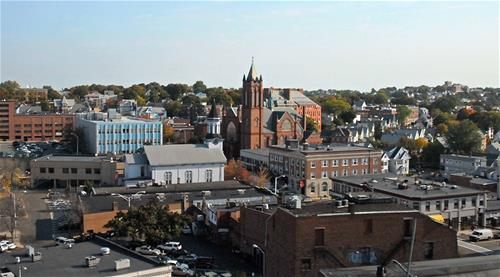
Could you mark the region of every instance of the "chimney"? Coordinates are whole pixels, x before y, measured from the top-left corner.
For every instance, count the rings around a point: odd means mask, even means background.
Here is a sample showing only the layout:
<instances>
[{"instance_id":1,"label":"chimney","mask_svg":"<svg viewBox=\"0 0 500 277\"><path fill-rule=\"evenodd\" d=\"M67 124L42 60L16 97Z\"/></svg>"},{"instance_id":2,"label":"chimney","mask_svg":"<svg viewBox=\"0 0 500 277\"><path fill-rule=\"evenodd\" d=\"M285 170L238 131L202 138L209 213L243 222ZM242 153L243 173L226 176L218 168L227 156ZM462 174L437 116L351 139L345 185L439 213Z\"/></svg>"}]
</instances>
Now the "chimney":
<instances>
[{"instance_id":1,"label":"chimney","mask_svg":"<svg viewBox=\"0 0 500 277\"><path fill-rule=\"evenodd\" d=\"M118 211L118 203L115 201L113 201L112 204L112 210L114 211Z\"/></svg>"}]
</instances>

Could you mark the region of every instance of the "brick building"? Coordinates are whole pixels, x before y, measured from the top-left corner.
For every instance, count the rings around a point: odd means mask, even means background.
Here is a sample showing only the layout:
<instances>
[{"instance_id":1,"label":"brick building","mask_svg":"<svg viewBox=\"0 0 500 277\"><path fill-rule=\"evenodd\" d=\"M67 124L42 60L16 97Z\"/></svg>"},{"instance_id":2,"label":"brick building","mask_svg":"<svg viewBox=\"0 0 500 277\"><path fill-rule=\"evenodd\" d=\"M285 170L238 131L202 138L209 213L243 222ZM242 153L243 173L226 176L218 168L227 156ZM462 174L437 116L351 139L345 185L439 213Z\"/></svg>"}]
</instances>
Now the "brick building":
<instances>
[{"instance_id":1,"label":"brick building","mask_svg":"<svg viewBox=\"0 0 500 277\"><path fill-rule=\"evenodd\" d=\"M222 135L225 140L224 147L225 154L229 159L239 157L239 149L251 149L264 148L276 144L284 144L287 138L305 139L310 143L321 143L321 139L319 131L308 132L306 127L306 117L314 118L321 125L321 107L302 94L300 90L294 89L269 89L266 96L264 86L262 75L258 76L253 62L247 76L243 76L243 87L242 104L239 108L228 107L223 111ZM279 99L274 100L273 95Z\"/></svg>"},{"instance_id":2,"label":"brick building","mask_svg":"<svg viewBox=\"0 0 500 277\"><path fill-rule=\"evenodd\" d=\"M274 145L269 147L269 168L272 173L276 175L284 175L288 176L288 186L292 191L299 192L308 197L315 198L329 197L330 190L333 188L331 178L339 176L351 176L376 174L381 172L381 164L380 159L382 155L382 151L367 147L356 146L322 145L311 146L307 144L300 145L297 140L288 140L285 145Z\"/></svg>"},{"instance_id":3,"label":"brick building","mask_svg":"<svg viewBox=\"0 0 500 277\"><path fill-rule=\"evenodd\" d=\"M62 114L38 114L20 115L15 113L15 102L0 102L0 140L5 141L34 141L57 140L61 140L63 137L66 130L73 130L75 120L74 115Z\"/></svg>"},{"instance_id":4,"label":"brick building","mask_svg":"<svg viewBox=\"0 0 500 277\"><path fill-rule=\"evenodd\" d=\"M413 223L416 222L415 242L412 261L452 258L457 257L457 247L456 232L424 215L415 210L393 203L385 198L367 201L362 200L366 196L353 196L345 206L336 206L334 201L323 201L307 204L298 209L277 208L262 211L250 208L242 208L240 220L240 250L253 256L256 262L262 266L265 276L318 276L319 269L328 268L338 268L368 265L384 265L393 259L403 262L408 262Z\"/></svg>"}]
</instances>

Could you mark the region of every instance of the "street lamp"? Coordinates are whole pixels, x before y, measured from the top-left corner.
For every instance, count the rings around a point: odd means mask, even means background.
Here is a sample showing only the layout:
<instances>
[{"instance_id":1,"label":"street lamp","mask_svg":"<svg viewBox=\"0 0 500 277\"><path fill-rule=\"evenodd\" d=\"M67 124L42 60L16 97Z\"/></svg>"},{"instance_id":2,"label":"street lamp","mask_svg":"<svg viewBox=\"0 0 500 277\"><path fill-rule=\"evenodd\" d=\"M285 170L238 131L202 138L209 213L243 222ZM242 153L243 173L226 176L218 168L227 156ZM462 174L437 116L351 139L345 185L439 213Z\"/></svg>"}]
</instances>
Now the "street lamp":
<instances>
[{"instance_id":1,"label":"street lamp","mask_svg":"<svg viewBox=\"0 0 500 277\"><path fill-rule=\"evenodd\" d=\"M76 148L77 156L79 156L79 138L77 134L73 133L70 134L75 137L76 137L76 142L77 140L76 144Z\"/></svg>"},{"instance_id":2,"label":"street lamp","mask_svg":"<svg viewBox=\"0 0 500 277\"><path fill-rule=\"evenodd\" d=\"M253 244L252 247L259 250L262 254L262 268L263 274L261 275L266 276L266 254L264 250L262 248L255 244Z\"/></svg>"},{"instance_id":3,"label":"street lamp","mask_svg":"<svg viewBox=\"0 0 500 277\"><path fill-rule=\"evenodd\" d=\"M274 182L274 193L277 194L277 182L279 178L286 177L286 175L283 175L275 177Z\"/></svg>"},{"instance_id":4,"label":"street lamp","mask_svg":"<svg viewBox=\"0 0 500 277\"><path fill-rule=\"evenodd\" d=\"M117 193L111 193L111 196L118 197L119 197L123 199L128 202L128 206L130 209L131 203L131 199L135 199L140 198L141 195L146 193L146 191L139 191L134 194L129 196L127 196Z\"/></svg>"}]
</instances>

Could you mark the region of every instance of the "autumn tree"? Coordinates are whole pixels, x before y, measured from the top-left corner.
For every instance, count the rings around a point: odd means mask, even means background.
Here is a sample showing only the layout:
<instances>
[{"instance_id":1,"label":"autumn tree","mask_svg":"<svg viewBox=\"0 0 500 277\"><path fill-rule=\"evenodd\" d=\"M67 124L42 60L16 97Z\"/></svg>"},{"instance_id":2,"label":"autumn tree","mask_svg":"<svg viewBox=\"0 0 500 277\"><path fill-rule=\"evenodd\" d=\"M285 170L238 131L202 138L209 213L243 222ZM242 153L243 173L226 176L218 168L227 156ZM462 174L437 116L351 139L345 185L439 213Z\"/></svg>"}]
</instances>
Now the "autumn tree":
<instances>
[{"instance_id":1,"label":"autumn tree","mask_svg":"<svg viewBox=\"0 0 500 277\"><path fill-rule=\"evenodd\" d=\"M269 172L266 168L262 167L260 167L255 180L255 185L258 187L264 187L267 182L268 182L269 178Z\"/></svg>"},{"instance_id":2,"label":"autumn tree","mask_svg":"<svg viewBox=\"0 0 500 277\"><path fill-rule=\"evenodd\" d=\"M249 171L245 168L243 164L240 160L235 160L233 159L228 162L224 169L225 179L228 180L232 180L236 179L236 180L248 182L250 179L250 175Z\"/></svg>"},{"instance_id":3,"label":"autumn tree","mask_svg":"<svg viewBox=\"0 0 500 277\"><path fill-rule=\"evenodd\" d=\"M171 142L171 140L173 137L175 133L175 129L169 124L168 123L164 123L163 126L163 139L164 143L167 142Z\"/></svg>"}]
</instances>

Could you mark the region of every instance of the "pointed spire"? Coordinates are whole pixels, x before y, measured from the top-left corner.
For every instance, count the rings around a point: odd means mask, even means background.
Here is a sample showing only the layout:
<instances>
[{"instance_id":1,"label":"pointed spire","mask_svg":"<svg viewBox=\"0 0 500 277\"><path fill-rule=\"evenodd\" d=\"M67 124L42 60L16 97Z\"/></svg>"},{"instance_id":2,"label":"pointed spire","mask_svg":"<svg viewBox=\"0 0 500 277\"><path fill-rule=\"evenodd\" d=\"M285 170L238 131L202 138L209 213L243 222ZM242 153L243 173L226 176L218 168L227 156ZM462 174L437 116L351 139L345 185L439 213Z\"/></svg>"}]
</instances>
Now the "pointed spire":
<instances>
[{"instance_id":1,"label":"pointed spire","mask_svg":"<svg viewBox=\"0 0 500 277\"><path fill-rule=\"evenodd\" d=\"M254 57L252 57L252 63L247 77L247 81L256 80L258 80L257 72L256 72L254 64Z\"/></svg>"},{"instance_id":2,"label":"pointed spire","mask_svg":"<svg viewBox=\"0 0 500 277\"><path fill-rule=\"evenodd\" d=\"M213 99L210 112L209 113L207 117L208 118L217 118L220 116L218 116L216 104L215 99Z\"/></svg>"}]
</instances>

